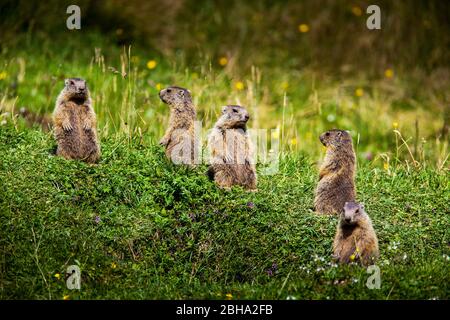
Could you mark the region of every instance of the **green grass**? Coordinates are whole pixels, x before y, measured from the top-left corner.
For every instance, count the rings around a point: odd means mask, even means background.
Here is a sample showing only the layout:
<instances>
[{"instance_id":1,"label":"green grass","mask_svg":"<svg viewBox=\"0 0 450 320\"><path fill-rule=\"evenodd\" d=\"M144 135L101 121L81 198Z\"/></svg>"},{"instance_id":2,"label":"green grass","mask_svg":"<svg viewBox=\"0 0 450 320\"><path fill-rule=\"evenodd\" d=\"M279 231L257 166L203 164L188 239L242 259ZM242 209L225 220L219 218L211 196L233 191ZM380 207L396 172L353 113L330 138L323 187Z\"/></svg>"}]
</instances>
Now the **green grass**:
<instances>
[{"instance_id":1,"label":"green grass","mask_svg":"<svg viewBox=\"0 0 450 320\"><path fill-rule=\"evenodd\" d=\"M114 0L103 6L89 0L80 1L83 14L82 30L68 32L64 27L65 2L53 0L31 4L8 0L1 6L0 51L0 299L60 299L68 295L70 299L191 298L225 299L231 293L233 298L274 299L365 299L450 299L450 222L448 205L450 201L448 119L449 114L448 21L443 13L448 7L438 0L413 5L381 1L383 30L369 32L365 27L365 4L352 1L259 1L256 5L233 0L215 4L210 1L175 0L160 2ZM219 190L205 177L206 165L192 171L169 164L157 144L167 125L169 110L158 98L159 88L174 84L190 89L205 133L216 120L223 104L240 104L249 108L251 129L280 129L281 158L279 172L273 176L260 175L258 193L247 193L238 188L229 193ZM370 290L364 286L369 274L360 266L337 266L331 263L331 248L337 217L317 217L311 210L317 177L317 164L325 153L317 136L332 127L351 130L358 161L357 183L358 199L365 203L380 240L381 290ZM83 77L88 83L97 115L103 155L98 166L54 157L55 142L51 134L27 126L15 115L21 106L35 112L50 114L66 77ZM68 265L79 264L82 274L81 291L68 291L63 278ZM298 25L304 23L310 27L308 33L299 33ZM149 60L157 61L154 70L146 67ZM385 75L387 68L394 72L392 78ZM218 62L225 57L229 62L224 66Z\"/></svg>"},{"instance_id":2,"label":"green grass","mask_svg":"<svg viewBox=\"0 0 450 320\"><path fill-rule=\"evenodd\" d=\"M61 39L50 39L41 35L18 35L23 41L19 45L5 44L0 56L3 61L0 72L5 72L5 77L0 79L0 112L18 110L21 106L37 112L50 114L53 110L56 97L62 89L64 78L78 76L86 79L91 90L94 108L98 116L100 136L107 137L124 134L130 139L134 136L143 134L158 139L164 134L169 108L159 100L158 89L173 84L190 89L205 132L213 126L224 104L241 104L248 108L251 118L249 124L250 128L266 130L280 128L281 148L287 152L305 152L317 161L324 153L317 137L324 131L333 128L350 130L356 145L360 161L371 163L381 168L386 164L393 165L398 161L407 161L411 164L436 167L439 171L448 167L449 147L448 137L441 134L446 111L445 94L440 90L429 90L409 74L395 73L393 78L385 78L382 69L377 77L349 76L344 79L336 79L309 69L290 70L287 66L256 65L247 71L231 63L223 68L216 61L199 56L197 63L190 63L182 56L171 57L140 46L119 48L109 39L97 33L71 34L70 41L60 46ZM156 69L148 69L146 65L148 60L157 60ZM357 88L363 89L363 97L354 96ZM236 89L236 82L244 83L244 90ZM394 134L393 129L399 130L404 141ZM82 41L87 49L81 51L77 48ZM0 115L0 121L11 119Z\"/></svg>"},{"instance_id":3,"label":"green grass","mask_svg":"<svg viewBox=\"0 0 450 320\"><path fill-rule=\"evenodd\" d=\"M380 246L381 290L368 290L365 285L368 275L364 268L357 266L337 267L331 263L331 247L337 221L335 217L318 217L310 210L317 176L316 167L308 156L290 155L282 159L279 172L274 176L261 176L258 193L247 193L237 187L231 192L220 191L204 176L205 166L192 171L169 164L160 148L137 137L129 141L126 136L102 139L103 157L99 165L90 165L53 156L55 144L50 133L7 125L0 127L0 298L61 299L66 294L72 299L153 299L196 298L223 299L228 292L235 298L270 299L285 299L290 296L300 299L412 299L449 298L450 267L449 175L432 169L409 170L403 166L387 171L360 164L356 180L359 199L365 203L379 238ZM64 275L67 265L79 264L82 274L81 291L68 291L64 280L55 278L56 273Z\"/></svg>"}]
</instances>

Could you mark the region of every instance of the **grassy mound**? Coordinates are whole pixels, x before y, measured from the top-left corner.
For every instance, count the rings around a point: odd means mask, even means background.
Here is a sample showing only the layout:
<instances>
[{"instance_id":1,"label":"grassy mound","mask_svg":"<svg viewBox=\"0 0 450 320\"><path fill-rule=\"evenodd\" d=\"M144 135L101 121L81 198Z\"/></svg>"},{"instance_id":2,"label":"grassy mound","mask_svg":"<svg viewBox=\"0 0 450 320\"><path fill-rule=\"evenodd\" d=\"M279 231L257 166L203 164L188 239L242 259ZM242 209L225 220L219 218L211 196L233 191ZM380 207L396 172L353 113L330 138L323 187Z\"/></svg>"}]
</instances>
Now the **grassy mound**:
<instances>
[{"instance_id":1,"label":"grassy mound","mask_svg":"<svg viewBox=\"0 0 450 320\"><path fill-rule=\"evenodd\" d=\"M318 217L310 210L317 176L315 165L307 157L295 156L282 159L279 172L273 176L261 176L258 193L247 193L237 187L231 193L220 190L204 176L205 165L193 171L168 164L160 147L137 140L106 138L102 142L103 158L97 166L58 158L53 155L55 145L51 134L31 129L17 130L10 125L0 127L0 298L61 299L67 295L70 299L177 298L295 298L299 299L390 298L433 298L448 299L450 291L449 244L449 178L447 173L426 169L412 171L399 167L391 171L376 169L363 165L358 169L357 181L358 197L364 203L377 231L380 243L381 288L370 290L365 286L369 275L364 268L357 266L336 266L331 261L331 247L337 221L335 217ZM76 264L81 268L81 290L68 291L64 278L67 267Z\"/></svg>"}]
</instances>

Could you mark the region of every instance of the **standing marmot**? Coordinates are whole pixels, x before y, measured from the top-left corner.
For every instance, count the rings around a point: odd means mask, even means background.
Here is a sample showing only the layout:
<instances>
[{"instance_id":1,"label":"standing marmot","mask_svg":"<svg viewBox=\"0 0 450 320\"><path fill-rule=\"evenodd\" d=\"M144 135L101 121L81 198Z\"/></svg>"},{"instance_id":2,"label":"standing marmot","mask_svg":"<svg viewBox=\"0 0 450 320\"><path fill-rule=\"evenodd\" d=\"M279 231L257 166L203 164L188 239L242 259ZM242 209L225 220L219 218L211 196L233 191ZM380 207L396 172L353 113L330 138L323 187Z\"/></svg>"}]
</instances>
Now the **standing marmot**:
<instances>
[{"instance_id":1,"label":"standing marmot","mask_svg":"<svg viewBox=\"0 0 450 320\"><path fill-rule=\"evenodd\" d=\"M67 159L77 159L92 163L98 161L100 154L100 146L98 142L96 128L96 116L91 104L90 94L86 84L85 80L77 78L65 79L65 87L57 98L55 109L53 114L54 134L58 145L56 154Z\"/></svg>"},{"instance_id":2,"label":"standing marmot","mask_svg":"<svg viewBox=\"0 0 450 320\"><path fill-rule=\"evenodd\" d=\"M184 164L193 165L198 163L198 150L197 152L198 143L195 134L195 127L196 113L189 90L180 87L172 86L160 91L159 95L161 100L170 106L171 110L170 115L169 126L160 142L166 149L165 152L167 157L175 164Z\"/></svg>"},{"instance_id":3,"label":"standing marmot","mask_svg":"<svg viewBox=\"0 0 450 320\"><path fill-rule=\"evenodd\" d=\"M348 263L356 260L365 266L372 264L379 257L378 240L372 225L371 219L364 210L364 205L354 202L347 202L341 215L333 245L334 257L339 263Z\"/></svg>"},{"instance_id":4,"label":"standing marmot","mask_svg":"<svg viewBox=\"0 0 450 320\"><path fill-rule=\"evenodd\" d=\"M218 186L227 189L231 188L234 185L239 185L249 190L256 191L257 177L255 166L253 159L253 147L250 139L246 131L246 124L249 118L249 115L245 108L237 105L230 105L222 107L222 114L213 128L208 140L210 155L210 166L208 170L208 175L216 182Z\"/></svg>"},{"instance_id":5,"label":"standing marmot","mask_svg":"<svg viewBox=\"0 0 450 320\"><path fill-rule=\"evenodd\" d=\"M356 194L354 181L355 169L355 155L352 144L352 139L350 135L347 131L334 129L326 132L320 135L320 140L327 149L325 158L320 169L318 185L316 189L314 204L316 212L322 214L329 214L342 212L345 202L355 201Z\"/></svg>"}]
</instances>

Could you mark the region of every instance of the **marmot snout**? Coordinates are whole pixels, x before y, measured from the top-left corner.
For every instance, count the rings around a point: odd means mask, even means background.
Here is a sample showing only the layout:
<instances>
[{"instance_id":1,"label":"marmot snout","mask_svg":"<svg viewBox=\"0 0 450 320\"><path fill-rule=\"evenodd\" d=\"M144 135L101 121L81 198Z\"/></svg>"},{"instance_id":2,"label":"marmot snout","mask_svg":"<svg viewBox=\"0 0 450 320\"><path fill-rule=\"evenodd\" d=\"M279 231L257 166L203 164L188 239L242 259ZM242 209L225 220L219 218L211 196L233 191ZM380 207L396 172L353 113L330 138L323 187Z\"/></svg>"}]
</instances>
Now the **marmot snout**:
<instances>
[{"instance_id":1,"label":"marmot snout","mask_svg":"<svg viewBox=\"0 0 450 320\"><path fill-rule=\"evenodd\" d=\"M341 214L340 216L340 220L342 225L352 226L357 224L360 220L364 219L365 217L364 205L359 203L353 202L346 202L344 206L344 210Z\"/></svg>"},{"instance_id":2,"label":"marmot snout","mask_svg":"<svg viewBox=\"0 0 450 320\"><path fill-rule=\"evenodd\" d=\"M337 147L342 147L344 146L352 143L352 140L350 135L347 131L343 130L336 129L332 129L323 133L319 136L319 139L324 146L327 147L332 146L336 148Z\"/></svg>"},{"instance_id":3,"label":"marmot snout","mask_svg":"<svg viewBox=\"0 0 450 320\"><path fill-rule=\"evenodd\" d=\"M189 90L187 89L175 86L174 86L163 89L159 92L159 96L162 101L167 104L171 106L178 106L178 107L182 106L186 104L192 103L192 98Z\"/></svg>"},{"instance_id":4,"label":"marmot snout","mask_svg":"<svg viewBox=\"0 0 450 320\"><path fill-rule=\"evenodd\" d=\"M65 84L65 98L72 101L74 100L78 102L83 102L88 99L89 95L89 92L87 88L86 81L82 79L78 78L69 78L71 79L66 79Z\"/></svg>"},{"instance_id":5,"label":"marmot snout","mask_svg":"<svg viewBox=\"0 0 450 320\"><path fill-rule=\"evenodd\" d=\"M248 111L244 107L236 105L230 105L222 107L222 114L215 126L222 129L246 129L246 125L250 117Z\"/></svg>"}]
</instances>

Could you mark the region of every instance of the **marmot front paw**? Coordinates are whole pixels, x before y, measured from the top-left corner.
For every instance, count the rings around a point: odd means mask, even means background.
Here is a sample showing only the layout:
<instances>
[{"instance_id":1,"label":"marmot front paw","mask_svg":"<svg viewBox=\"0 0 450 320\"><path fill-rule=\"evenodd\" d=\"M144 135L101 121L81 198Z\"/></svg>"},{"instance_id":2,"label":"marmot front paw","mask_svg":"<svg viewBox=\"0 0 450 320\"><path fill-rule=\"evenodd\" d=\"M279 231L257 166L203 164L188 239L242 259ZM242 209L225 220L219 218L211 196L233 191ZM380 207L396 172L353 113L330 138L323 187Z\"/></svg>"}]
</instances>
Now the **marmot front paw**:
<instances>
[{"instance_id":1,"label":"marmot front paw","mask_svg":"<svg viewBox=\"0 0 450 320\"><path fill-rule=\"evenodd\" d=\"M169 142L169 139L166 138L162 138L159 142L160 145L163 146L167 146Z\"/></svg>"},{"instance_id":2,"label":"marmot front paw","mask_svg":"<svg viewBox=\"0 0 450 320\"><path fill-rule=\"evenodd\" d=\"M92 129L92 127L89 123L85 122L87 123L84 123L83 128L85 131L88 131Z\"/></svg>"},{"instance_id":3,"label":"marmot front paw","mask_svg":"<svg viewBox=\"0 0 450 320\"><path fill-rule=\"evenodd\" d=\"M63 122L62 127L64 131L69 131L73 130L73 125L72 127L71 123L64 123Z\"/></svg>"}]
</instances>

